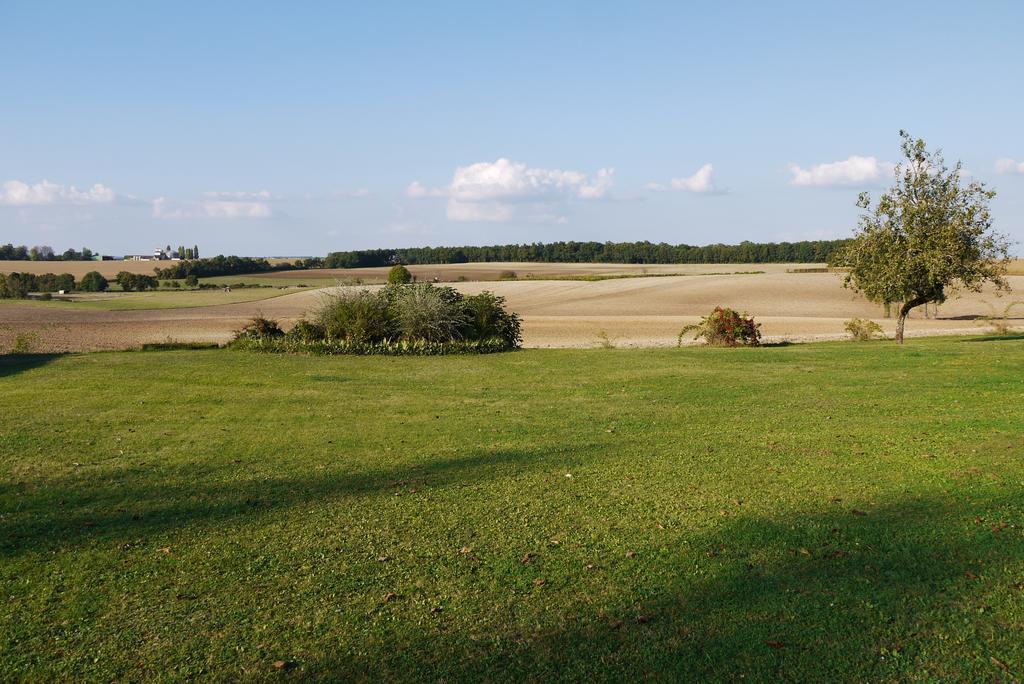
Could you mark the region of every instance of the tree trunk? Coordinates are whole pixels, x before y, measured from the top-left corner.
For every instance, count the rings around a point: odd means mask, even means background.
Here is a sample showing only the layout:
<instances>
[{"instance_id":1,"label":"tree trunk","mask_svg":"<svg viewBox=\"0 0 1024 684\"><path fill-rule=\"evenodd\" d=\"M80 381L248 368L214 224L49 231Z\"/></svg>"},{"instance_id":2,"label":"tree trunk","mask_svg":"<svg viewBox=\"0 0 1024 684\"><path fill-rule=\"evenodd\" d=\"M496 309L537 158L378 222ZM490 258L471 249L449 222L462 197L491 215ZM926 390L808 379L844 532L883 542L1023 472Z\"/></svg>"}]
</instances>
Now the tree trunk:
<instances>
[{"instance_id":1,"label":"tree trunk","mask_svg":"<svg viewBox=\"0 0 1024 684\"><path fill-rule=\"evenodd\" d=\"M897 319L895 338L896 344L903 344L904 340L904 327L907 314L906 314L901 311Z\"/></svg>"},{"instance_id":2,"label":"tree trunk","mask_svg":"<svg viewBox=\"0 0 1024 684\"><path fill-rule=\"evenodd\" d=\"M904 302L900 309L897 321L895 340L897 344L903 344L904 340L904 329L906 319L912 309L922 304L927 304L928 300L920 297L915 297L908 301Z\"/></svg>"}]
</instances>

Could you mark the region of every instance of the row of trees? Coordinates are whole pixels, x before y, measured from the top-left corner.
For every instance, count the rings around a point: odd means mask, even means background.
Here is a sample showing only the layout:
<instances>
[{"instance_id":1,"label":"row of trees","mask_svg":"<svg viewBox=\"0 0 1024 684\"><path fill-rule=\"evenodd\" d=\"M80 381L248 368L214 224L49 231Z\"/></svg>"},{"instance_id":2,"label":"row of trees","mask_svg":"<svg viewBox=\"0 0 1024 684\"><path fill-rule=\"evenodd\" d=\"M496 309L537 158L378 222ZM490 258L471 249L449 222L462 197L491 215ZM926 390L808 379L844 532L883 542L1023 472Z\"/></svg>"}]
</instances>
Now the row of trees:
<instances>
[{"instance_id":1,"label":"row of trees","mask_svg":"<svg viewBox=\"0 0 1024 684\"><path fill-rule=\"evenodd\" d=\"M186 247L182 245L178 247L177 253L179 258L191 260L200 258L198 246Z\"/></svg>"},{"instance_id":2,"label":"row of trees","mask_svg":"<svg viewBox=\"0 0 1024 684\"><path fill-rule=\"evenodd\" d=\"M29 247L24 245L18 246L9 243L0 246L0 260L37 261L72 261L89 260L96 254L91 250L84 247L79 251L70 248L60 254L55 253L52 247L46 245Z\"/></svg>"},{"instance_id":3,"label":"row of trees","mask_svg":"<svg viewBox=\"0 0 1024 684\"><path fill-rule=\"evenodd\" d=\"M27 298L30 292L50 293L54 292L75 290L87 292L97 292L107 290L108 282L99 272L93 271L84 275L81 281L76 283L73 275L68 273L60 274L47 273L43 274L20 273L0 274L0 298L11 298L20 299Z\"/></svg>"},{"instance_id":4,"label":"row of trees","mask_svg":"<svg viewBox=\"0 0 1024 684\"><path fill-rule=\"evenodd\" d=\"M424 247L360 250L333 252L323 259L305 259L298 265L304 268L349 268L383 266L397 263L414 264L429 264L483 262L508 262L619 263L654 264L681 263L819 263L828 261L846 241L842 240L769 243L743 242L737 245L716 244L704 246L677 245L647 242L567 242L451 247Z\"/></svg>"},{"instance_id":5,"label":"row of trees","mask_svg":"<svg viewBox=\"0 0 1024 684\"><path fill-rule=\"evenodd\" d=\"M294 268L294 264L271 264L267 259L259 258L219 255L211 258L177 261L164 268L157 267L155 271L158 278L163 279L181 279L189 276L204 277L211 277L228 275L247 274L280 270L288 270Z\"/></svg>"},{"instance_id":6,"label":"row of trees","mask_svg":"<svg viewBox=\"0 0 1024 684\"><path fill-rule=\"evenodd\" d=\"M142 274L138 274L125 271L122 271L117 274L115 280L125 292L136 291L143 291L157 289L159 286L159 281L155 277Z\"/></svg>"}]
</instances>

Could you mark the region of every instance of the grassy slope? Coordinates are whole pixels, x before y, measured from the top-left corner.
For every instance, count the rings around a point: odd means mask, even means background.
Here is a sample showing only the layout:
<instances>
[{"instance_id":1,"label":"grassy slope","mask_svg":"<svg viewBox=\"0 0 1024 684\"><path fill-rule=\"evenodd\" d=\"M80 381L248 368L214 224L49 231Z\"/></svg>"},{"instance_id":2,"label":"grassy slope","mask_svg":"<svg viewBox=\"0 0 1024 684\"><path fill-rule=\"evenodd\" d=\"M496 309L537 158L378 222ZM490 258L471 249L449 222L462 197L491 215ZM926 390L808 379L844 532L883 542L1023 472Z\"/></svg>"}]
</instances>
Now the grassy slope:
<instances>
[{"instance_id":1,"label":"grassy slope","mask_svg":"<svg viewBox=\"0 0 1024 684\"><path fill-rule=\"evenodd\" d=\"M306 358L209 351L0 358L0 585L0 678L152 679L272 677L280 659L298 676L478 679L686 677L819 680L990 679L1024 674L1024 340L913 340L901 349L888 344L820 344L756 350L536 351L476 358Z\"/></svg>"},{"instance_id":2,"label":"grassy slope","mask_svg":"<svg viewBox=\"0 0 1024 684\"><path fill-rule=\"evenodd\" d=\"M113 292L96 295L75 295L76 301L58 301L20 300L0 299L0 305L21 305L56 308L68 308L103 311L147 310L158 309L190 308L262 300L293 293L299 290L269 289L238 289L228 293L218 290L165 290L123 293Z\"/></svg>"}]
</instances>

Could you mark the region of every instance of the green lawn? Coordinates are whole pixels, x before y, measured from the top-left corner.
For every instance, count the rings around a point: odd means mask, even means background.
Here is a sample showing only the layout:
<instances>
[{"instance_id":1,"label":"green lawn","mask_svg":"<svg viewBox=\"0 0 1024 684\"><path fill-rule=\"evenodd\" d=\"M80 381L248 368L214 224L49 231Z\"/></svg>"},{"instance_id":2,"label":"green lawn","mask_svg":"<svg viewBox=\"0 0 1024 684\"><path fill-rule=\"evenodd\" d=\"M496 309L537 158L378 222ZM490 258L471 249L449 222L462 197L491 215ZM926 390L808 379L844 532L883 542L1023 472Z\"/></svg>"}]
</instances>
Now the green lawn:
<instances>
[{"instance_id":1,"label":"green lawn","mask_svg":"<svg viewBox=\"0 0 1024 684\"><path fill-rule=\"evenodd\" d=\"M242 680L280 678L439 680L795 680L800 681L1007 680L1024 676L1024 338L911 340L901 349L890 343L835 343L746 350L539 350L480 357L380 358L259 355L219 350L0 358L0 680Z\"/></svg>"}]
</instances>

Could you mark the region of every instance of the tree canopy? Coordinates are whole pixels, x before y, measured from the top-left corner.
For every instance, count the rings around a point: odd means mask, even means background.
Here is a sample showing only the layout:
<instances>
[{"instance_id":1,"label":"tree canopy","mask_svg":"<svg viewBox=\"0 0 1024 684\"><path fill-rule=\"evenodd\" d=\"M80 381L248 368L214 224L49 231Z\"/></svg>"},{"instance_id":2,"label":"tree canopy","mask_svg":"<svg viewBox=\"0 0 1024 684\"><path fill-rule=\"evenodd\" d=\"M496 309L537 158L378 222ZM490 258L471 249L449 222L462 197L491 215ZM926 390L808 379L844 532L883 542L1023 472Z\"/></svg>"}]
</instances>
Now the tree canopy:
<instances>
[{"instance_id":1,"label":"tree canopy","mask_svg":"<svg viewBox=\"0 0 1024 684\"><path fill-rule=\"evenodd\" d=\"M951 168L946 166L941 151L929 152L923 140L912 138L906 131L900 131L903 160L896 168L894 185L880 197L872 210L869 193L861 193L857 205L864 210L854 237L832 260L833 265L849 268L844 284L872 301L886 304L901 303L897 320L896 340L902 344L905 320L912 309L931 302L940 303L959 288L978 292L986 282L1000 289L1008 288L1004 275L1009 259L1009 244L1004 236L994 231L988 202L997 194L980 181L962 182L962 165L959 161Z\"/></svg>"}]
</instances>

